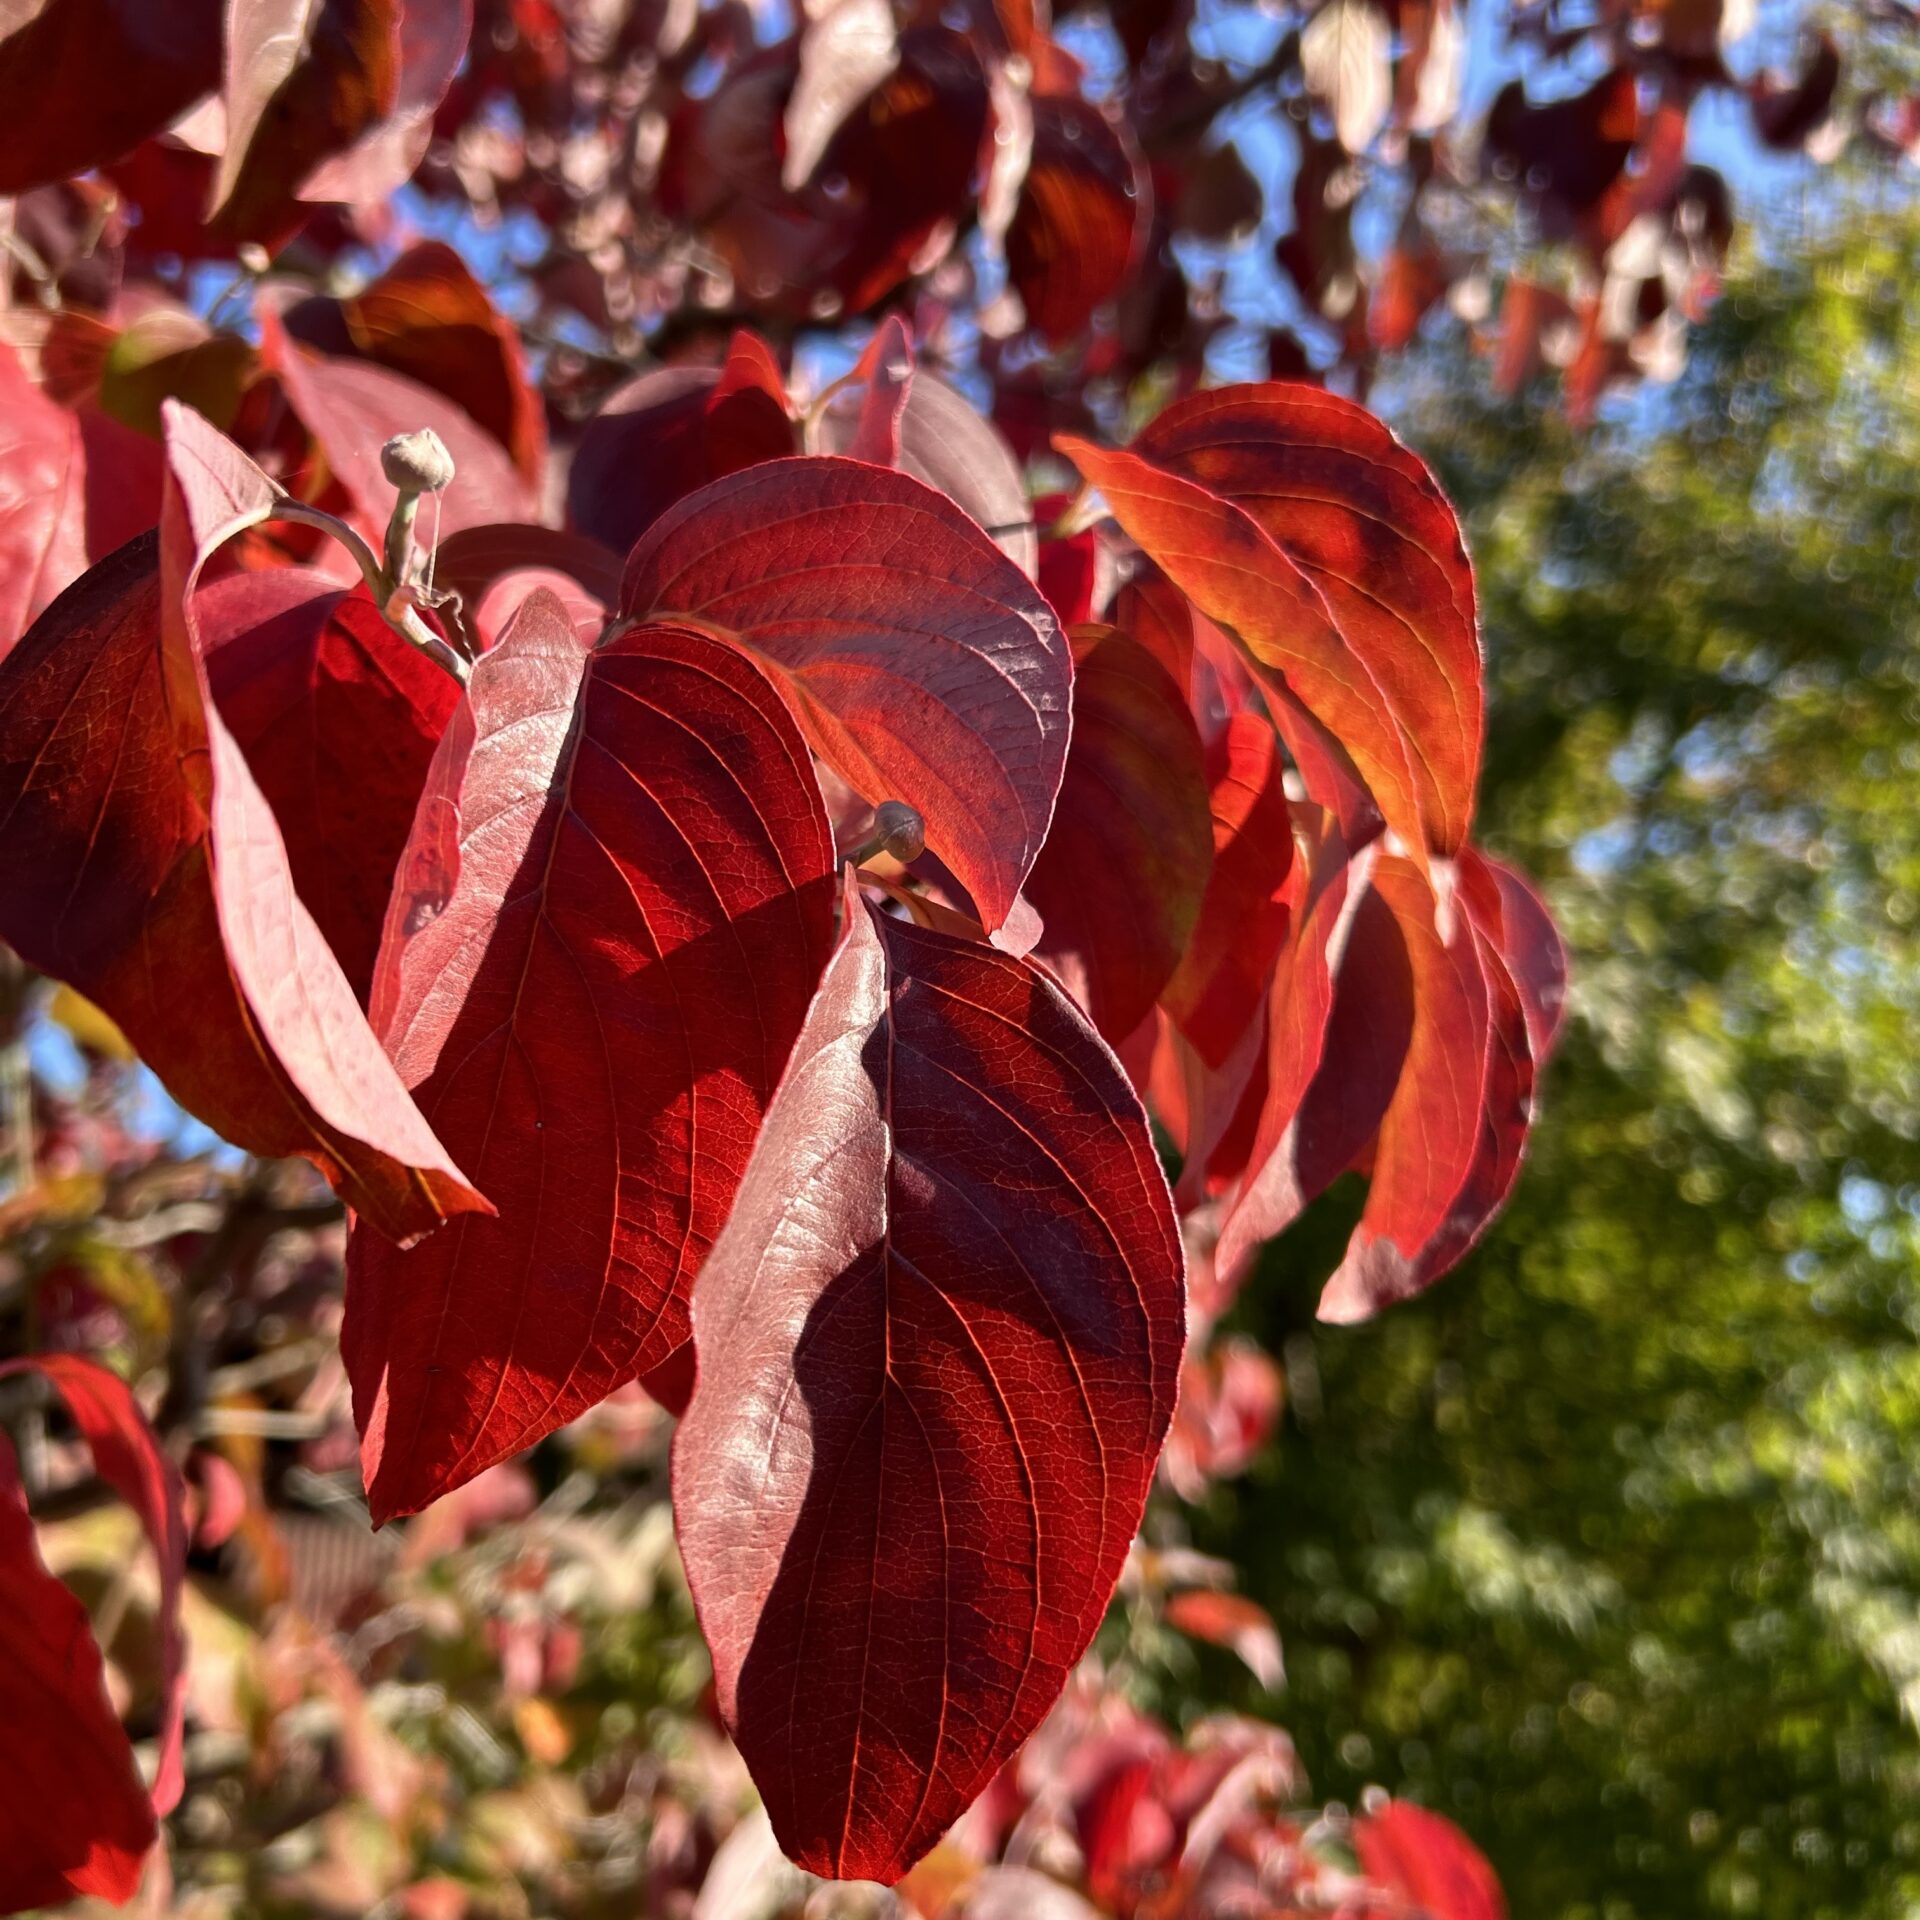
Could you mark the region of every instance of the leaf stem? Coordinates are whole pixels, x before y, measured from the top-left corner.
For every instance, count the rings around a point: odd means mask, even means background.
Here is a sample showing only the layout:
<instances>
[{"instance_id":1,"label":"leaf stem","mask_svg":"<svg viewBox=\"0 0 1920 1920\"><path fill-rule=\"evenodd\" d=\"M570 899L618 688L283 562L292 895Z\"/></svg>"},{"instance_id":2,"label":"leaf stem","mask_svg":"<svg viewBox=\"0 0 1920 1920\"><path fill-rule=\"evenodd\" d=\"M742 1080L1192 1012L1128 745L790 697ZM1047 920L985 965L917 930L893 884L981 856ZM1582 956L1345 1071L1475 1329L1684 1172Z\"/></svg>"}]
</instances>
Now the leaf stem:
<instances>
[{"instance_id":1,"label":"leaf stem","mask_svg":"<svg viewBox=\"0 0 1920 1920\"><path fill-rule=\"evenodd\" d=\"M401 586L359 532L331 514L284 495L275 501L268 519L304 525L326 533L344 546L355 562L376 605L389 626L464 687L469 675L468 663L460 653L427 625L413 601L399 590Z\"/></svg>"}]
</instances>

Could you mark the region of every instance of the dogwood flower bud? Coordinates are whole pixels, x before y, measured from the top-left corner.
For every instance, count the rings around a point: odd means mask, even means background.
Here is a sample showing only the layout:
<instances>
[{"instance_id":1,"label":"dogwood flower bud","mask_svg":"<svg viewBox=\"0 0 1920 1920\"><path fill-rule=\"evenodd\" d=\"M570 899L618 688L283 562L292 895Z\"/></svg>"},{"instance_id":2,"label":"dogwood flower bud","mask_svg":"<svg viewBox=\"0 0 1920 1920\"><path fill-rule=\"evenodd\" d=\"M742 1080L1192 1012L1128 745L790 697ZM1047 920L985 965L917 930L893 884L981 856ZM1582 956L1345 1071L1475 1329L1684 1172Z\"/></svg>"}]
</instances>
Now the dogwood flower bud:
<instances>
[{"instance_id":1,"label":"dogwood flower bud","mask_svg":"<svg viewBox=\"0 0 1920 1920\"><path fill-rule=\"evenodd\" d=\"M381 450L381 460L384 477L402 494L437 493L449 485L455 476L455 466L451 455L441 439L430 429L423 429L389 438Z\"/></svg>"},{"instance_id":2,"label":"dogwood flower bud","mask_svg":"<svg viewBox=\"0 0 1920 1920\"><path fill-rule=\"evenodd\" d=\"M918 858L925 849L924 819L917 810L903 802L889 799L875 810L872 835L879 848L904 865Z\"/></svg>"}]
</instances>

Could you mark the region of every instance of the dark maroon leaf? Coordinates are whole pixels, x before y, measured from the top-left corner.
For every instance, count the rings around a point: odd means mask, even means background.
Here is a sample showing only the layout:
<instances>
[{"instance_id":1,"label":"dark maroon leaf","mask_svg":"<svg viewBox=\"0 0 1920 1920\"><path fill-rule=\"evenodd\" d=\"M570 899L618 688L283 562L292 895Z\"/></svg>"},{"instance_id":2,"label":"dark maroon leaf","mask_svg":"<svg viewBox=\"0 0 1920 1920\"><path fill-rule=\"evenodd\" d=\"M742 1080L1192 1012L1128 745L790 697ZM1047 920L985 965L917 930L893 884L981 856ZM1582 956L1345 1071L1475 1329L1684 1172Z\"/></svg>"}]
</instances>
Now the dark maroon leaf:
<instances>
[{"instance_id":1,"label":"dark maroon leaf","mask_svg":"<svg viewBox=\"0 0 1920 1920\"><path fill-rule=\"evenodd\" d=\"M1204 755L1183 695L1162 666L1138 643L1108 627L1076 634L1072 742L1049 836L1024 889L1046 928L1040 950L1057 964L1103 1036L1115 1044L1138 1028L1178 965L1199 913L1213 858Z\"/></svg>"},{"instance_id":2,"label":"dark maroon leaf","mask_svg":"<svg viewBox=\"0 0 1920 1920\"><path fill-rule=\"evenodd\" d=\"M534 593L474 674L431 768L392 900L375 992L374 1021L431 1125L486 1172L499 1217L402 1251L375 1235L353 1234L344 1343L375 1518L411 1512L570 1420L625 1382L663 1363L687 1338L687 1289L727 1210L825 958L831 927L831 841L804 743L778 694L742 652L706 635L659 625L624 628L591 645L551 595Z\"/></svg>"},{"instance_id":3,"label":"dark maroon leaf","mask_svg":"<svg viewBox=\"0 0 1920 1920\"><path fill-rule=\"evenodd\" d=\"M1068 644L1036 587L950 501L903 474L846 460L815 458L770 462L722 479L676 505L651 527L629 558L621 609L640 619L686 619L735 637L780 676L816 749L869 804L897 798L922 813L929 847L951 868L993 930L1004 923L1046 833L1065 759L1070 678Z\"/></svg>"},{"instance_id":4,"label":"dark maroon leaf","mask_svg":"<svg viewBox=\"0 0 1920 1920\"><path fill-rule=\"evenodd\" d=\"M568 473L568 520L576 530L623 554L671 504L712 480L761 461L795 454L800 442L778 370L745 349L740 338L726 368L671 367L644 374L616 390L588 424Z\"/></svg>"},{"instance_id":5,"label":"dark maroon leaf","mask_svg":"<svg viewBox=\"0 0 1920 1920\"><path fill-rule=\"evenodd\" d=\"M1180 1240L1144 1120L1111 1055L1041 971L989 948L875 914L848 885L847 922L726 1228L700 1278L694 1315L700 1379L674 1449L675 1504L681 1547L714 1664L720 1705L790 1857L815 1873L895 1881L973 1799L1046 1712L1098 1626L1138 1520L1171 1412L1184 1332Z\"/></svg>"},{"instance_id":6,"label":"dark maroon leaf","mask_svg":"<svg viewBox=\"0 0 1920 1920\"><path fill-rule=\"evenodd\" d=\"M221 0L6 0L0 7L0 195L10 194L115 160L149 135L158 132L218 83L223 11Z\"/></svg>"}]
</instances>

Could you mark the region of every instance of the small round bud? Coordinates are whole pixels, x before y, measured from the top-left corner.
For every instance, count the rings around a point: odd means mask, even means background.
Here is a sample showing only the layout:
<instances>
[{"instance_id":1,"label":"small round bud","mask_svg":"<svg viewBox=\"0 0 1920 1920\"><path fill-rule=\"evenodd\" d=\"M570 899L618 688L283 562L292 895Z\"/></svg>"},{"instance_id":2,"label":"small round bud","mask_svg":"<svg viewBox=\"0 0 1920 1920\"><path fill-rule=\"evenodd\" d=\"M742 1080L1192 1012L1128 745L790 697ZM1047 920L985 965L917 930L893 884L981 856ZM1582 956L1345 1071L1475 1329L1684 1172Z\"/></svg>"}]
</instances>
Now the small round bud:
<instances>
[{"instance_id":1,"label":"small round bud","mask_svg":"<svg viewBox=\"0 0 1920 1920\"><path fill-rule=\"evenodd\" d=\"M873 836L880 849L902 864L909 864L921 855L925 847L924 822L920 812L905 803L891 800L881 804L874 813Z\"/></svg>"},{"instance_id":2,"label":"small round bud","mask_svg":"<svg viewBox=\"0 0 1920 1920\"><path fill-rule=\"evenodd\" d=\"M454 461L443 442L430 428L395 436L386 442L381 451L382 470L389 483L402 493L439 492L451 483L455 475Z\"/></svg>"}]
</instances>

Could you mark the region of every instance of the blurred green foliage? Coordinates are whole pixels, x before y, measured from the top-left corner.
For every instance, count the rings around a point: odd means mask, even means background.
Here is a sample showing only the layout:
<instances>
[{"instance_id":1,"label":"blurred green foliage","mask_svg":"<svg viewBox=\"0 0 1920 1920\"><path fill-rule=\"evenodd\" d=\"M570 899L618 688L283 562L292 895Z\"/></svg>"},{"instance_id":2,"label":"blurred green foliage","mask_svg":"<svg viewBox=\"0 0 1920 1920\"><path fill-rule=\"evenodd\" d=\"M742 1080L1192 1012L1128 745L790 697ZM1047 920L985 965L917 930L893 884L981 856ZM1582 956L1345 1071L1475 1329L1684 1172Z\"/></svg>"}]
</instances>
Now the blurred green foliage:
<instances>
[{"instance_id":1,"label":"blurred green foliage","mask_svg":"<svg viewBox=\"0 0 1920 1920\"><path fill-rule=\"evenodd\" d=\"M1291 1407L1270 1457L1198 1518L1199 1543L1232 1558L1281 1623L1291 1684L1279 1706L1320 1793L1351 1798L1370 1780L1414 1792L1461 1819L1491 1854L1524 1920L1669 1920L1702 1913L1860 1920L1920 1912L1920 942L1920 220L1859 209L1734 276L1679 386L1597 435L1574 436L1541 400L1496 408L1475 371L1436 354L1394 402L1404 435L1441 467L1471 523L1496 701L1483 803L1486 839L1542 878L1574 951L1573 1010L1517 1199L1475 1259L1423 1300L1356 1329L1315 1327L1311 1304L1351 1221L1352 1197L1336 1194L1269 1253L1239 1317L1287 1360Z\"/></svg>"}]
</instances>

